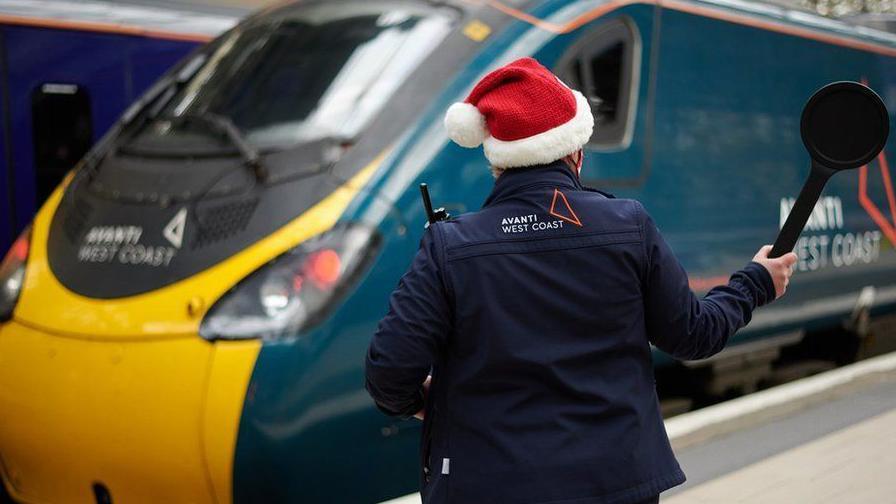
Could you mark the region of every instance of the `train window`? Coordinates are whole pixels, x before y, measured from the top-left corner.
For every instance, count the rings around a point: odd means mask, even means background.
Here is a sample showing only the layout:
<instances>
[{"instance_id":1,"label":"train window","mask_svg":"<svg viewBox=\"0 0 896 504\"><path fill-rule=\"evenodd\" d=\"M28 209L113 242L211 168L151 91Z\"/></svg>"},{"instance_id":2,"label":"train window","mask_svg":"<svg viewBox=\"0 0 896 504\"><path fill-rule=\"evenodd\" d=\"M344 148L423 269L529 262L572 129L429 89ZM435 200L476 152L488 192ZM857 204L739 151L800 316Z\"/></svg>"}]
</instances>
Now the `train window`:
<instances>
[{"instance_id":1,"label":"train window","mask_svg":"<svg viewBox=\"0 0 896 504\"><path fill-rule=\"evenodd\" d=\"M561 59L557 67L557 73L572 87L581 91L590 102L595 119L595 131L589 143L592 148L616 148L627 145L630 141L636 104L640 55L640 42L635 26L623 19L617 19L603 24L577 41Z\"/></svg>"},{"instance_id":2,"label":"train window","mask_svg":"<svg viewBox=\"0 0 896 504\"><path fill-rule=\"evenodd\" d=\"M56 187L65 175L86 153L91 145L93 135L90 98L84 89L74 84L46 83L33 90L31 98L34 154L38 203L42 203Z\"/></svg>"},{"instance_id":3,"label":"train window","mask_svg":"<svg viewBox=\"0 0 896 504\"><path fill-rule=\"evenodd\" d=\"M442 41L454 24L453 11L432 8L421 3L364 1L360 2L336 2L303 3L238 27L216 45L205 64L162 111L163 118L211 113L229 118L245 133L249 142L262 149L283 148L296 144L331 138L347 141L354 139L389 100L398 88ZM182 136L183 130L159 120L146 134Z\"/></svg>"}]
</instances>

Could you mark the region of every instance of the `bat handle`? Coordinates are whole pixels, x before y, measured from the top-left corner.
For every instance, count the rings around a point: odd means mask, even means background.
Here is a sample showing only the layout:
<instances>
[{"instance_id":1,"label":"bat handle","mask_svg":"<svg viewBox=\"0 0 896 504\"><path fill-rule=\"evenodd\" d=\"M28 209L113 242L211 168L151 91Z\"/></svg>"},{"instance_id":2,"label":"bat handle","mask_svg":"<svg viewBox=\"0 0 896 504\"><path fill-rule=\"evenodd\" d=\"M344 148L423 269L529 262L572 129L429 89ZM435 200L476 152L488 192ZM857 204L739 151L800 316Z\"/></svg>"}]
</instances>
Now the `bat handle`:
<instances>
[{"instance_id":1,"label":"bat handle","mask_svg":"<svg viewBox=\"0 0 896 504\"><path fill-rule=\"evenodd\" d=\"M777 258L793 250L802 231L812 213L826 183L834 172L813 162L812 170L775 241L768 258Z\"/></svg>"}]
</instances>

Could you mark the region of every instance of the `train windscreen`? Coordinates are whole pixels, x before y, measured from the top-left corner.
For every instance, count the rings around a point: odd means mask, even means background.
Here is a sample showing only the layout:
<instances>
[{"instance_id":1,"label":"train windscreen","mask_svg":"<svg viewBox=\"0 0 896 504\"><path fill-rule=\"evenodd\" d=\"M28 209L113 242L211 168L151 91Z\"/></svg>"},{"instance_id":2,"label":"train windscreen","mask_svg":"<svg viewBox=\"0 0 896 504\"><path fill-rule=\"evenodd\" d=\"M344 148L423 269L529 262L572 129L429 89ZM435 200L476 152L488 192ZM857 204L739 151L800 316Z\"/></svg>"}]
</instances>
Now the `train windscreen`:
<instances>
[{"instance_id":1,"label":"train windscreen","mask_svg":"<svg viewBox=\"0 0 896 504\"><path fill-rule=\"evenodd\" d=\"M165 137L189 135L189 123L176 122L172 118L212 114L229 118L255 148L276 150L325 138L349 141L357 136L413 71L450 32L452 21L450 17L419 4L403 2L323 2L281 9L239 26L220 40L208 55L204 64L167 104L156 120L141 132L140 139L155 143Z\"/></svg>"}]
</instances>

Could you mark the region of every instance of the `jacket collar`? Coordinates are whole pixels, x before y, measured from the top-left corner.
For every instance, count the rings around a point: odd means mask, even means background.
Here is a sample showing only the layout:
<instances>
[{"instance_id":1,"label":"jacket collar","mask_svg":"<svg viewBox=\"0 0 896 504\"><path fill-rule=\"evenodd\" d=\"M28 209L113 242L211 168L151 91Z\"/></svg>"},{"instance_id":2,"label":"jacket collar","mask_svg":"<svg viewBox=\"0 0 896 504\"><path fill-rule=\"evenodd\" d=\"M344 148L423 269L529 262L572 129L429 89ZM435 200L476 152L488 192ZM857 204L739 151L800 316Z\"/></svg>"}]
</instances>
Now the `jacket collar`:
<instances>
[{"instance_id":1,"label":"jacket collar","mask_svg":"<svg viewBox=\"0 0 896 504\"><path fill-rule=\"evenodd\" d=\"M526 188L548 186L552 187L579 190L584 189L578 178L565 162L559 160L552 163L524 168L515 168L507 170L496 179L493 189L483 205L485 207L492 205Z\"/></svg>"}]
</instances>

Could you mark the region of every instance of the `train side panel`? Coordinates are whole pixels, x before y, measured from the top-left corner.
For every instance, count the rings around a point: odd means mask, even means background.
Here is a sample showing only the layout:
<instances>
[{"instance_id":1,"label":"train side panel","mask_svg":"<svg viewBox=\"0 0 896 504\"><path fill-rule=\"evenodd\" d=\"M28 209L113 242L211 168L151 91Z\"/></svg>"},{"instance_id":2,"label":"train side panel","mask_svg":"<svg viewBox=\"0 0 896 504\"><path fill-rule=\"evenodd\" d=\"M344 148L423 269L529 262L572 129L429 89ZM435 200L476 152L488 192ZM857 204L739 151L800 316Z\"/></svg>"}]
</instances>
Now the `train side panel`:
<instances>
[{"instance_id":1,"label":"train side panel","mask_svg":"<svg viewBox=\"0 0 896 504\"><path fill-rule=\"evenodd\" d=\"M748 261L760 244L772 242L807 174L810 162L799 137L799 119L804 103L815 89L835 80L864 80L886 97L893 95L893 85L885 71L894 64L890 56L666 9L662 15L662 42L657 70L654 153L647 185L632 194L645 203L691 276L695 289L705 290ZM863 202L861 180L867 171L866 195L882 209L887 209L886 184L874 162L869 168L834 176L796 249L801 261L786 299L756 314L756 320L738 339L799 325L831 324L826 318L850 312L861 288L870 285L877 287L879 304L891 304L896 278L896 260L891 233L874 220Z\"/></svg>"}]
</instances>

